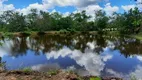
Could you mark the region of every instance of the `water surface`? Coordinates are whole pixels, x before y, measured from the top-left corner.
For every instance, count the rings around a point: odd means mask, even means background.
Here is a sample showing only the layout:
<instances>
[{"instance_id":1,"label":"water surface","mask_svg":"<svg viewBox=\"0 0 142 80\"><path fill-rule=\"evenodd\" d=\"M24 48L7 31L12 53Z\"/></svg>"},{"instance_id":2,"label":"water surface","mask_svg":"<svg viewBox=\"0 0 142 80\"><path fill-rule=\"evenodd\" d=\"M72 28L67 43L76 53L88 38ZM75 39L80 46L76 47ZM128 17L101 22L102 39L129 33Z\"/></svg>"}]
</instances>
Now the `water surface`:
<instances>
[{"instance_id":1,"label":"water surface","mask_svg":"<svg viewBox=\"0 0 142 80\"><path fill-rule=\"evenodd\" d=\"M0 42L1 46L0 47L0 57L2 57L2 61L6 61L6 68L9 70L13 70L26 67L30 67L34 70L41 71L47 71L50 69L69 69L73 70L82 76L92 75L99 76L114 76L118 77L127 78L131 76L129 75L134 75L138 78L142 78L142 42L139 40L133 38L118 36L102 35L82 34L63 34L61 35L43 35L14 37L1 39Z\"/></svg>"}]
</instances>

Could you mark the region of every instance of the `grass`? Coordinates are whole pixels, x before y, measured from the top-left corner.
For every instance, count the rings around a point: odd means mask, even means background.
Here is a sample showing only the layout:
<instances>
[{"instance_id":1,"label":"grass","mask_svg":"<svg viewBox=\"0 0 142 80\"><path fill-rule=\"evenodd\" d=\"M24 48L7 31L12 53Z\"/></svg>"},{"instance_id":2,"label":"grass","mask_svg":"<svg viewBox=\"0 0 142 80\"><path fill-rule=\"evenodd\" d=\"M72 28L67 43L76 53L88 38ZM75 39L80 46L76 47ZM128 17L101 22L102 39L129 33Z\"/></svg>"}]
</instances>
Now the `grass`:
<instances>
[{"instance_id":1,"label":"grass","mask_svg":"<svg viewBox=\"0 0 142 80\"><path fill-rule=\"evenodd\" d=\"M98 77L93 78L95 77L90 77L90 80L102 80L100 79L102 78Z\"/></svg>"},{"instance_id":2,"label":"grass","mask_svg":"<svg viewBox=\"0 0 142 80\"><path fill-rule=\"evenodd\" d=\"M142 40L142 36L139 36L138 35L134 36L134 37L140 40Z\"/></svg>"},{"instance_id":3,"label":"grass","mask_svg":"<svg viewBox=\"0 0 142 80\"><path fill-rule=\"evenodd\" d=\"M130 35L133 37L137 39L142 40L142 32L138 33L140 34L134 35Z\"/></svg>"},{"instance_id":4,"label":"grass","mask_svg":"<svg viewBox=\"0 0 142 80\"><path fill-rule=\"evenodd\" d=\"M0 67L4 67L5 65L5 63L0 63Z\"/></svg>"},{"instance_id":5,"label":"grass","mask_svg":"<svg viewBox=\"0 0 142 80\"><path fill-rule=\"evenodd\" d=\"M72 70L68 70L65 72L73 74L74 73L76 73Z\"/></svg>"},{"instance_id":6,"label":"grass","mask_svg":"<svg viewBox=\"0 0 142 80\"><path fill-rule=\"evenodd\" d=\"M58 70L51 70L47 72L49 76L50 74L52 76L53 75L57 75L58 74Z\"/></svg>"},{"instance_id":7,"label":"grass","mask_svg":"<svg viewBox=\"0 0 142 80\"><path fill-rule=\"evenodd\" d=\"M25 67L27 68L23 68L22 71L26 73L32 72L32 69L29 67Z\"/></svg>"},{"instance_id":8,"label":"grass","mask_svg":"<svg viewBox=\"0 0 142 80\"><path fill-rule=\"evenodd\" d=\"M131 80L137 80L137 78L133 75L131 75Z\"/></svg>"},{"instance_id":9,"label":"grass","mask_svg":"<svg viewBox=\"0 0 142 80\"><path fill-rule=\"evenodd\" d=\"M10 32L3 32L3 34L2 32L3 36L8 37L8 36L12 36L14 34Z\"/></svg>"}]
</instances>

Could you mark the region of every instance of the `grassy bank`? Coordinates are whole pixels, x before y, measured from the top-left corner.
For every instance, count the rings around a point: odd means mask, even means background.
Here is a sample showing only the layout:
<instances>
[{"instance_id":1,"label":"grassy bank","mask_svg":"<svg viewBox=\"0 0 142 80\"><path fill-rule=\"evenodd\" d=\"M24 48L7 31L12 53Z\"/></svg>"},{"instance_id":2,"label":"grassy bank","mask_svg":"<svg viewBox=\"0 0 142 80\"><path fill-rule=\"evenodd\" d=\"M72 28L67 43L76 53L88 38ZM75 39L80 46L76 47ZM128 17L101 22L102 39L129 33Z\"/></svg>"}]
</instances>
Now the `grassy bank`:
<instances>
[{"instance_id":1,"label":"grassy bank","mask_svg":"<svg viewBox=\"0 0 142 80\"><path fill-rule=\"evenodd\" d=\"M36 71L29 67L23 68L21 68L17 70L12 70L10 71L4 68L5 67L5 63L4 65L0 66L0 80L122 80L124 79L113 77L104 77L90 76L86 76L82 77L84 76L79 76L78 74L71 70L64 70L54 69L50 69L46 72L44 72ZM2 63L0 63L0 64L4 64Z\"/></svg>"},{"instance_id":2,"label":"grassy bank","mask_svg":"<svg viewBox=\"0 0 142 80\"><path fill-rule=\"evenodd\" d=\"M83 33L96 34L99 32L95 31L88 31L84 32L78 31L74 32L64 31L52 31L40 32L34 31L31 31L27 32L0 32L0 37L3 36L3 37L16 36L29 35L33 35L31 36L35 35L39 34L37 35L49 34L53 35L64 34L75 34L73 33L78 34Z\"/></svg>"},{"instance_id":3,"label":"grassy bank","mask_svg":"<svg viewBox=\"0 0 142 80\"><path fill-rule=\"evenodd\" d=\"M77 31L73 32L69 31L48 31L44 32L32 31L28 31L24 32L0 32L0 36L14 36L12 35L19 36L24 34L31 35L44 34L50 34L54 35L59 34L71 34L73 33L78 34L83 33L86 34L84 33L95 34L102 34L115 35L120 35L118 31L113 31L105 32L91 31Z\"/></svg>"},{"instance_id":4,"label":"grassy bank","mask_svg":"<svg viewBox=\"0 0 142 80\"><path fill-rule=\"evenodd\" d=\"M86 32L78 31L74 32L66 31L52 31L40 32L34 31L30 31L28 32L0 32L0 37L4 37L19 36L30 36L28 35L34 36L47 34L52 35L58 35L73 34L87 34L85 33L90 34L94 34L94 35L98 34L102 34L114 36L118 36L122 35L125 36L133 37L137 39L142 40L142 32L138 33L140 34L130 35L126 34L126 35L125 34L121 34L117 31L102 32L92 31L84 31Z\"/></svg>"},{"instance_id":5,"label":"grassy bank","mask_svg":"<svg viewBox=\"0 0 142 80\"><path fill-rule=\"evenodd\" d=\"M130 35L133 37L137 39L142 40L142 31L141 33L134 35Z\"/></svg>"},{"instance_id":6,"label":"grassy bank","mask_svg":"<svg viewBox=\"0 0 142 80\"><path fill-rule=\"evenodd\" d=\"M108 77L104 78L92 76L88 77L90 76L86 77L88 76L84 77L81 77L76 74L72 72L66 71L59 71L61 70L56 71L42 72L33 71L29 70L25 69L27 70L13 71L0 71L0 80L121 80L123 79L112 77Z\"/></svg>"}]
</instances>

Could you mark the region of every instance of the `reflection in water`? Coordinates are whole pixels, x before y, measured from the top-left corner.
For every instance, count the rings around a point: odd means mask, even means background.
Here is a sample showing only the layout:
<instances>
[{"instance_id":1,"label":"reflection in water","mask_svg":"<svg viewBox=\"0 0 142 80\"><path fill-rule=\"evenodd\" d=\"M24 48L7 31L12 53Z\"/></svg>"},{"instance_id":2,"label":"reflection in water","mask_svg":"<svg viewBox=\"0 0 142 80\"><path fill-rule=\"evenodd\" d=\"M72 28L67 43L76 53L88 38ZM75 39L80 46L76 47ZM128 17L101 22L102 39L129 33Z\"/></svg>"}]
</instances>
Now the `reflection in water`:
<instances>
[{"instance_id":1,"label":"reflection in water","mask_svg":"<svg viewBox=\"0 0 142 80\"><path fill-rule=\"evenodd\" d=\"M88 73L83 75L96 75L100 76L100 72L104 69L105 63L103 63L112 58L112 55L108 54L101 56L95 53L93 53L93 50L89 49L85 49L85 53L83 53L79 50L73 50L73 51L67 48L63 48L65 49L62 49L58 51L53 51L49 53L46 54L46 56L48 60L52 58L57 59L60 57L64 58L64 57L68 56L72 59L76 61L76 63L80 65L80 66L85 68L87 72L84 73Z\"/></svg>"},{"instance_id":2,"label":"reflection in water","mask_svg":"<svg viewBox=\"0 0 142 80\"><path fill-rule=\"evenodd\" d=\"M130 74L126 74L119 72L117 72L111 69L106 69L106 72L113 75L117 77L125 77L123 78L128 79L133 76L134 76L139 80L141 80L142 78L142 73L141 75L142 70L142 66L138 65L137 67L136 65L135 71L128 73Z\"/></svg>"},{"instance_id":3,"label":"reflection in water","mask_svg":"<svg viewBox=\"0 0 142 80\"><path fill-rule=\"evenodd\" d=\"M57 64L38 64L40 65L35 65L31 67L32 69L32 70L36 71L40 71L45 72L43 71L47 72L51 70L59 70L60 68L61 67Z\"/></svg>"},{"instance_id":4,"label":"reflection in water","mask_svg":"<svg viewBox=\"0 0 142 80\"><path fill-rule=\"evenodd\" d=\"M85 76L86 75L107 76L129 77L132 74L139 78L142 78L140 73L142 70L142 55L141 57L142 51L142 42L133 38L116 36L98 35L84 34L86 35L78 34L73 35L69 34L65 34L67 35L49 35L37 36L39 35L28 37L19 37L7 38L3 40L0 41L2 44L0 48L0 57L2 57L7 63L9 69L18 69L23 62L22 67L24 67L31 66L33 70L44 71L49 70L47 69L53 68L60 69L58 68L67 69L72 69L76 71L81 75Z\"/></svg>"}]
</instances>

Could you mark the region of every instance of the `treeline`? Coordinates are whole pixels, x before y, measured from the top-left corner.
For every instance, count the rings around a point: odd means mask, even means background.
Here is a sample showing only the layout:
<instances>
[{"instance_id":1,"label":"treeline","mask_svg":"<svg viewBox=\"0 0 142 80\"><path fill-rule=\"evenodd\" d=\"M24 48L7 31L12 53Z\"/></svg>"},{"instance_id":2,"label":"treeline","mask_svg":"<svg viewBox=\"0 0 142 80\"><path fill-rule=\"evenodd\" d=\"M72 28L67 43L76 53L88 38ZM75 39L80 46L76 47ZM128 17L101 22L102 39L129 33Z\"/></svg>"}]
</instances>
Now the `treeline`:
<instances>
[{"instance_id":1,"label":"treeline","mask_svg":"<svg viewBox=\"0 0 142 80\"><path fill-rule=\"evenodd\" d=\"M101 11L94 12L94 15L96 15L94 20L92 20L92 16L88 16L86 13L86 11L83 11L79 13L73 13L67 16L64 16L56 12L55 13L51 13L42 11L38 12L36 9L31 9L30 13L26 15L24 15L18 12L12 11L7 11L3 12L0 16L0 31L15 32L34 31L44 32L45 31L108 31L113 30L118 31L122 33L139 33L142 27L142 14L138 8L133 8L135 9L131 9L127 12L122 13L124 14L116 13L115 13L111 16L106 15L106 13L105 12L100 10Z\"/></svg>"}]
</instances>

